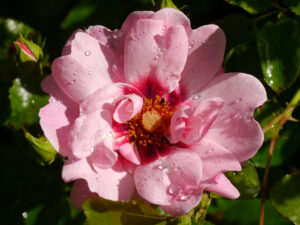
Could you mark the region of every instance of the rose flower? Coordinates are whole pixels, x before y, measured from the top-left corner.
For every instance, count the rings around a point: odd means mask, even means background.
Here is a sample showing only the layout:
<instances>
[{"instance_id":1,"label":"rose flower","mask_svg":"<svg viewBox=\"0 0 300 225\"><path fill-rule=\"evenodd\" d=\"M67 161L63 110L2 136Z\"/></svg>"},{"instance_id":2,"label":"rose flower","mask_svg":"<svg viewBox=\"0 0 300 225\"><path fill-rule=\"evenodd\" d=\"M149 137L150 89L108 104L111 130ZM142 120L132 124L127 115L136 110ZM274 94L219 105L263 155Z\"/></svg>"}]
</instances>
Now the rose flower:
<instances>
[{"instance_id":1,"label":"rose flower","mask_svg":"<svg viewBox=\"0 0 300 225\"><path fill-rule=\"evenodd\" d=\"M259 80L250 75L242 73L223 73L222 66L225 47L225 35L217 25L205 25L193 30L187 17L178 10L167 8L156 12L144 11L130 13L120 29L112 31L102 26L91 26L86 30L77 30L69 39L63 49L62 56L54 60L52 67L52 74L43 81L42 88L50 95L49 104L40 110L40 123L45 135L60 154L66 158L62 172L64 182L75 181L71 193L71 199L74 206L80 208L84 201L94 196L117 201L125 201L140 197L152 204L158 205L167 212L176 216L184 214L199 204L204 189L232 199L239 198L239 192L225 176L224 171L241 171L241 163L252 157L258 150L262 144L264 136L259 124L253 117L254 110L266 100L266 92Z\"/></svg>"}]
</instances>

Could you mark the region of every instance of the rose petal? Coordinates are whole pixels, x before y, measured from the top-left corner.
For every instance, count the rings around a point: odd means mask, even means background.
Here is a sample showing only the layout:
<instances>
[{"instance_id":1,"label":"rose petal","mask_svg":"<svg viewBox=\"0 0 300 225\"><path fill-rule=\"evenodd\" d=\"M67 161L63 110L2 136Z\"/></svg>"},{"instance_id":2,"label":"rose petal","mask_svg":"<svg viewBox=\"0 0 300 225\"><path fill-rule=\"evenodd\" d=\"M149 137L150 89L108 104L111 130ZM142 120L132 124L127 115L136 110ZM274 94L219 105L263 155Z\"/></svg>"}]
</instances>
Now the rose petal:
<instances>
[{"instance_id":1,"label":"rose petal","mask_svg":"<svg viewBox=\"0 0 300 225\"><path fill-rule=\"evenodd\" d=\"M160 206L164 211L174 216L181 216L187 214L190 210L194 208L200 203L202 195L202 189L200 192L200 189L198 194L191 195L187 197L188 199L183 201L173 200L172 200L170 205L164 206Z\"/></svg>"},{"instance_id":2,"label":"rose petal","mask_svg":"<svg viewBox=\"0 0 300 225\"><path fill-rule=\"evenodd\" d=\"M108 134L113 134L111 126L111 114L107 111L96 111L89 114L84 114L77 118L71 130L69 141L70 148L71 148L73 153L76 157L81 158L89 156L95 149L99 143L106 139L106 148L113 149L112 144L113 146L113 139Z\"/></svg>"},{"instance_id":3,"label":"rose petal","mask_svg":"<svg viewBox=\"0 0 300 225\"><path fill-rule=\"evenodd\" d=\"M220 173L220 172L235 171L240 171L241 167L240 163L233 153L223 147L212 141L208 140L205 138L200 141L201 142L196 143L189 147L191 149L197 152L202 160L203 164L203 175L202 180L206 180L211 178Z\"/></svg>"},{"instance_id":4,"label":"rose petal","mask_svg":"<svg viewBox=\"0 0 300 225\"><path fill-rule=\"evenodd\" d=\"M39 115L40 119L40 124L43 131L45 135L50 142L56 150L58 152L63 156L67 156L71 154L70 150L67 146L67 142L70 129L70 124L72 124L79 114L78 105L67 97L59 88L55 82L52 76L48 76L42 83L42 88L48 93L53 96L49 100L49 104L40 109Z\"/></svg>"},{"instance_id":5,"label":"rose petal","mask_svg":"<svg viewBox=\"0 0 300 225\"><path fill-rule=\"evenodd\" d=\"M130 13L127 17L122 26L121 31L126 34L129 33L130 29L135 26L136 22L140 19L146 19L151 17L151 16L155 13L151 11L137 11Z\"/></svg>"},{"instance_id":6,"label":"rose petal","mask_svg":"<svg viewBox=\"0 0 300 225\"><path fill-rule=\"evenodd\" d=\"M66 55L55 59L51 67L53 76L55 80L61 89L72 99L77 102L79 102L100 88L112 82L111 74L109 73L107 61L103 53L97 40L87 34L83 32L77 32L71 44L71 51L70 55Z\"/></svg>"},{"instance_id":7,"label":"rose petal","mask_svg":"<svg viewBox=\"0 0 300 225\"><path fill-rule=\"evenodd\" d=\"M224 99L225 103L217 118L208 131L205 138L219 144L234 153L238 160L242 162L252 157L262 145L264 137L263 133L258 122L254 120L253 115L254 109L262 104L267 98L265 89L259 80L250 75L238 73L221 74L217 77L200 91L201 99L213 97L219 97Z\"/></svg>"},{"instance_id":8,"label":"rose petal","mask_svg":"<svg viewBox=\"0 0 300 225\"><path fill-rule=\"evenodd\" d=\"M135 190L133 177L129 174L126 171L122 165L121 161L119 159L117 162L112 168L106 169L100 169L96 167L93 170L92 168L86 159L82 159L74 161L68 160L70 161L65 162L62 173L62 176L65 182L68 182L79 179L83 179L87 181L88 185L90 191L96 193L101 197L107 199L115 201L126 201L131 200Z\"/></svg>"},{"instance_id":9,"label":"rose petal","mask_svg":"<svg viewBox=\"0 0 300 225\"><path fill-rule=\"evenodd\" d=\"M218 194L230 199L236 199L240 196L239 192L231 183L226 177L223 173L219 174L209 183L211 184L205 184L201 185L203 186L205 190Z\"/></svg>"},{"instance_id":10,"label":"rose petal","mask_svg":"<svg viewBox=\"0 0 300 225\"><path fill-rule=\"evenodd\" d=\"M72 187L71 194L71 202L73 206L77 209L82 210L81 204L84 203L84 202L93 197L98 197L98 195L97 193L93 193L89 190L88 185L86 181L82 179L80 179L75 181Z\"/></svg>"},{"instance_id":11,"label":"rose petal","mask_svg":"<svg viewBox=\"0 0 300 225\"><path fill-rule=\"evenodd\" d=\"M191 31L190 21L186 16L185 14L178 10L171 8L165 8L156 12L151 18L152 19L159 20L165 23L166 28L177 25L180 25L184 27L186 31L186 32L188 35Z\"/></svg>"},{"instance_id":12,"label":"rose petal","mask_svg":"<svg viewBox=\"0 0 300 225\"><path fill-rule=\"evenodd\" d=\"M125 143L121 145L119 149L120 154L126 159L134 164L139 165L141 164L140 159L138 154L131 144L129 143Z\"/></svg>"},{"instance_id":13,"label":"rose petal","mask_svg":"<svg viewBox=\"0 0 300 225\"><path fill-rule=\"evenodd\" d=\"M182 78L180 82L182 89L186 92L187 98L195 93L203 86L213 78L219 69L222 64L225 48L225 42L226 42L224 33L218 26L214 25L206 25L198 28L192 31L189 37L189 49L187 61L184 69L181 75Z\"/></svg>"},{"instance_id":14,"label":"rose petal","mask_svg":"<svg viewBox=\"0 0 300 225\"><path fill-rule=\"evenodd\" d=\"M134 175L137 191L141 197L154 204L163 205L170 205L171 200L186 194L190 194L193 188L197 188L202 176L202 165L200 157L196 153L189 151L179 149L175 150L172 153L164 157L161 157L157 160L147 164L142 165L136 168Z\"/></svg>"}]
</instances>

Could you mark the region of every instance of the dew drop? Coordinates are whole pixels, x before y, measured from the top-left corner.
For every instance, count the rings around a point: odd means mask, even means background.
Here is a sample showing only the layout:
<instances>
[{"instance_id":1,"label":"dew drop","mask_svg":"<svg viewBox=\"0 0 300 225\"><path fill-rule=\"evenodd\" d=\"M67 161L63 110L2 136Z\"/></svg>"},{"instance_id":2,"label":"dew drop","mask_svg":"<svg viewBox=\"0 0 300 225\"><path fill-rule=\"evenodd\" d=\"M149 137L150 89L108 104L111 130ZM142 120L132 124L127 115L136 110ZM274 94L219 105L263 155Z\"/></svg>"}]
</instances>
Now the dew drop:
<instances>
[{"instance_id":1,"label":"dew drop","mask_svg":"<svg viewBox=\"0 0 300 225\"><path fill-rule=\"evenodd\" d=\"M35 100L34 99L30 101L32 102L30 103L35 104Z\"/></svg>"},{"instance_id":2,"label":"dew drop","mask_svg":"<svg viewBox=\"0 0 300 225\"><path fill-rule=\"evenodd\" d=\"M25 219L28 218L28 213L26 211L22 213L22 217Z\"/></svg>"},{"instance_id":3,"label":"dew drop","mask_svg":"<svg viewBox=\"0 0 300 225\"><path fill-rule=\"evenodd\" d=\"M112 67L112 71L116 72L118 69L118 67L114 64Z\"/></svg>"},{"instance_id":4,"label":"dew drop","mask_svg":"<svg viewBox=\"0 0 300 225\"><path fill-rule=\"evenodd\" d=\"M177 74L173 74L168 77L171 79L176 80L180 79L180 76Z\"/></svg>"},{"instance_id":5,"label":"dew drop","mask_svg":"<svg viewBox=\"0 0 300 225\"><path fill-rule=\"evenodd\" d=\"M157 54L154 58L154 60L158 60L159 58L159 56Z\"/></svg>"},{"instance_id":6,"label":"dew drop","mask_svg":"<svg viewBox=\"0 0 300 225\"><path fill-rule=\"evenodd\" d=\"M110 138L113 138L113 132L111 131L107 133L106 136Z\"/></svg>"},{"instance_id":7,"label":"dew drop","mask_svg":"<svg viewBox=\"0 0 300 225\"><path fill-rule=\"evenodd\" d=\"M165 165L161 165L163 164L155 166L155 169L160 170L168 169L167 168L167 166Z\"/></svg>"},{"instance_id":8,"label":"dew drop","mask_svg":"<svg viewBox=\"0 0 300 225\"><path fill-rule=\"evenodd\" d=\"M211 149L208 150L204 153L207 153L208 154L213 152L213 150Z\"/></svg>"},{"instance_id":9,"label":"dew drop","mask_svg":"<svg viewBox=\"0 0 300 225\"><path fill-rule=\"evenodd\" d=\"M168 187L167 192L168 193L171 195L176 196L179 194L181 190L181 186L176 184L172 184Z\"/></svg>"},{"instance_id":10,"label":"dew drop","mask_svg":"<svg viewBox=\"0 0 300 225\"><path fill-rule=\"evenodd\" d=\"M94 152L94 147L91 147L90 150L91 153Z\"/></svg>"},{"instance_id":11,"label":"dew drop","mask_svg":"<svg viewBox=\"0 0 300 225\"><path fill-rule=\"evenodd\" d=\"M199 99L199 96L198 95L194 95L192 99L195 100Z\"/></svg>"},{"instance_id":12,"label":"dew drop","mask_svg":"<svg viewBox=\"0 0 300 225\"><path fill-rule=\"evenodd\" d=\"M240 103L242 99L240 98L236 100L235 103Z\"/></svg>"},{"instance_id":13,"label":"dew drop","mask_svg":"<svg viewBox=\"0 0 300 225\"><path fill-rule=\"evenodd\" d=\"M233 172L232 175L235 176L237 175L237 172Z\"/></svg>"},{"instance_id":14,"label":"dew drop","mask_svg":"<svg viewBox=\"0 0 300 225\"><path fill-rule=\"evenodd\" d=\"M85 51L85 56L90 56L91 54L91 52L89 51Z\"/></svg>"},{"instance_id":15,"label":"dew drop","mask_svg":"<svg viewBox=\"0 0 300 225\"><path fill-rule=\"evenodd\" d=\"M68 82L67 85L68 86L73 84L77 81L74 80L72 80Z\"/></svg>"},{"instance_id":16,"label":"dew drop","mask_svg":"<svg viewBox=\"0 0 300 225\"><path fill-rule=\"evenodd\" d=\"M296 221L298 219L296 218L298 217L295 216L291 217L292 222L293 221Z\"/></svg>"},{"instance_id":17,"label":"dew drop","mask_svg":"<svg viewBox=\"0 0 300 225\"><path fill-rule=\"evenodd\" d=\"M88 72L91 78L95 77L94 76L94 75L93 71L90 71Z\"/></svg>"},{"instance_id":18,"label":"dew drop","mask_svg":"<svg viewBox=\"0 0 300 225\"><path fill-rule=\"evenodd\" d=\"M186 201L190 199L191 197L191 195L183 195L179 197L178 200L181 201Z\"/></svg>"},{"instance_id":19,"label":"dew drop","mask_svg":"<svg viewBox=\"0 0 300 225\"><path fill-rule=\"evenodd\" d=\"M78 72L76 71L72 74L75 76L79 75L78 74Z\"/></svg>"}]
</instances>

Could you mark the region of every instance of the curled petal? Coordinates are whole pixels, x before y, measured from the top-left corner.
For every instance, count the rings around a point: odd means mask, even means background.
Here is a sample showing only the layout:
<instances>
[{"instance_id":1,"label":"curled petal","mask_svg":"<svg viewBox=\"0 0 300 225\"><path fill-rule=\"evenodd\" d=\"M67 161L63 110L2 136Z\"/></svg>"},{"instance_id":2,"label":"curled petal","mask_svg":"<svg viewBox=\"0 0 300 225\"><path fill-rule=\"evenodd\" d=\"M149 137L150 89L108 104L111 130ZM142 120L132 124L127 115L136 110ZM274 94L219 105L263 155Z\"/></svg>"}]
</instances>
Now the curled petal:
<instances>
[{"instance_id":1,"label":"curled petal","mask_svg":"<svg viewBox=\"0 0 300 225\"><path fill-rule=\"evenodd\" d=\"M139 113L139 112L142 108L143 104L143 100L140 96L133 94L129 94L131 95L125 95L121 97L120 96L119 102L116 107L114 112L113 115L114 120L119 123L123 123L129 120Z\"/></svg>"}]
</instances>

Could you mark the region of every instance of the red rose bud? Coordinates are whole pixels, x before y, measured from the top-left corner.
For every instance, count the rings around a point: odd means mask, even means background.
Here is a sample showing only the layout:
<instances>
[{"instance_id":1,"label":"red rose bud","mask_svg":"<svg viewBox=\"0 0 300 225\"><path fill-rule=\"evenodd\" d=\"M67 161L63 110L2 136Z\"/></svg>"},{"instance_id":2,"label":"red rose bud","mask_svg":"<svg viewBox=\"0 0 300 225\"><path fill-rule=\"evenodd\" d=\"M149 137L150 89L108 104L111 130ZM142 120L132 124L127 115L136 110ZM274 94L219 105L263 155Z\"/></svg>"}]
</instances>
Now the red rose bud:
<instances>
[{"instance_id":1,"label":"red rose bud","mask_svg":"<svg viewBox=\"0 0 300 225\"><path fill-rule=\"evenodd\" d=\"M13 50L11 55L13 56L15 55L16 62L17 68L18 66L22 73L34 73L38 71L40 67L39 64L40 59L43 57L43 53L41 47L34 43L25 39L21 34L19 38L19 39L14 42L13 45L15 47L15 52L13 52ZM14 48L12 47L11 47L12 51Z\"/></svg>"}]
</instances>

